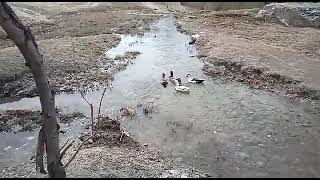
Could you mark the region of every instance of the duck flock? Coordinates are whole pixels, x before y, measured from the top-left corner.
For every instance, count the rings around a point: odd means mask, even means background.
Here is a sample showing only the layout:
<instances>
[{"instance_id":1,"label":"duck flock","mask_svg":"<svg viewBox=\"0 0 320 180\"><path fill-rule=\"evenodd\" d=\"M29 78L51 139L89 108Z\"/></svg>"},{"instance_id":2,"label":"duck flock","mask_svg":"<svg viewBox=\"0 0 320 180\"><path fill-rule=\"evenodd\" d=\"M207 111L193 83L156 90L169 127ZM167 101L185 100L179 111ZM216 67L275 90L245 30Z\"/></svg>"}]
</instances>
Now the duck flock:
<instances>
[{"instance_id":1,"label":"duck flock","mask_svg":"<svg viewBox=\"0 0 320 180\"><path fill-rule=\"evenodd\" d=\"M188 93L190 92L190 88L186 86L182 86L181 83L181 78L177 77L176 78L173 74L173 71L170 71L170 75L169 78L167 78L165 77L165 73L162 73L161 84L166 88L170 80L170 82L175 84L175 91L183 93ZM205 81L204 79L194 78L192 78L191 74L187 74L186 76L188 79L187 81L188 83L201 84Z\"/></svg>"}]
</instances>

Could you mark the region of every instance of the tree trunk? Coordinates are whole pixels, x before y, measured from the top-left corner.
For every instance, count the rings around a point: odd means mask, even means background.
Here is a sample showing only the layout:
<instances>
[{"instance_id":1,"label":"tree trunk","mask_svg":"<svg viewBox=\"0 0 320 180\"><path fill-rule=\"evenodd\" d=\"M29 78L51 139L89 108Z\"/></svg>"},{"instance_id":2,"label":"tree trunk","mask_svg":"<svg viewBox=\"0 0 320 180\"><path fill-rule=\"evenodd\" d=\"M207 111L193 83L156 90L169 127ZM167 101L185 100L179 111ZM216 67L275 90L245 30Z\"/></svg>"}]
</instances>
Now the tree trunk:
<instances>
[{"instance_id":1,"label":"tree trunk","mask_svg":"<svg viewBox=\"0 0 320 180\"><path fill-rule=\"evenodd\" d=\"M54 93L49 83L47 73L43 61L42 56L39 51L37 45L31 32L29 28L23 25L18 18L9 5L5 2L1 2L0 9L0 24L11 40L13 40L16 45L24 57L25 58L26 66L28 66L32 73L35 81L38 93L39 93L42 111L43 122L42 127L43 133L39 133L39 138L41 135L43 139L41 143L38 138L39 147L43 146L43 141L44 141L46 149L47 157L47 169L50 177L67 177L64 169L62 166L61 159L58 158L59 150L59 126L57 123L55 105Z\"/></svg>"}]
</instances>

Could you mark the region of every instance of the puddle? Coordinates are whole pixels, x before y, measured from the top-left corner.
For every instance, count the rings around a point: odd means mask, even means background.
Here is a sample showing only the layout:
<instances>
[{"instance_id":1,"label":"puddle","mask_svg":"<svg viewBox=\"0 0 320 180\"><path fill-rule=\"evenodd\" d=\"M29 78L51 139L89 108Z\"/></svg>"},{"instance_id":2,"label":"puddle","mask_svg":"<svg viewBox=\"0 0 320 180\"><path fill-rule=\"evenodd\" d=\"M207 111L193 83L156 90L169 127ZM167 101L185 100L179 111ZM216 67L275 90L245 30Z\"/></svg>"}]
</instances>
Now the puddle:
<instances>
[{"instance_id":1,"label":"puddle","mask_svg":"<svg viewBox=\"0 0 320 180\"><path fill-rule=\"evenodd\" d=\"M250 89L238 83L224 83L205 75L202 70L203 63L194 56L196 52L194 47L187 45L191 38L176 31L173 18L168 16L151 26L151 30L143 36L124 36L119 45L105 54L114 57L128 51L139 51L143 53L138 56L133 65L128 66L126 70L117 73L112 84L113 89L106 92L102 105L102 113L110 115L117 114L120 108L126 105L135 106L139 103L153 102L159 112L152 114L152 118L141 115L134 119L123 122L127 129L143 143L155 143L162 149L164 156L169 156L182 163L194 166L214 175L226 177L255 177L320 176L319 125L319 114L315 113L310 105L294 103L284 98L266 92ZM183 85L187 80L185 76L189 73L196 77L206 79L205 85L187 84L191 89L189 96L175 93L174 86L170 84L166 89L159 83L162 72L169 76L170 69L182 79ZM61 94L56 96L56 105L63 109L66 113L79 111L89 116L90 110L79 94ZM40 109L39 98L25 98L19 101L0 105L0 109ZM87 99L98 107L102 90L88 93ZM2 141L0 145L2 149L11 143L16 144L14 134L6 142ZM6 161L16 154L0 156L2 162ZM310 123L311 127L300 126L301 123ZM70 132L79 132L82 126L78 125L78 129ZM1 139L6 135L0 135Z\"/></svg>"}]
</instances>

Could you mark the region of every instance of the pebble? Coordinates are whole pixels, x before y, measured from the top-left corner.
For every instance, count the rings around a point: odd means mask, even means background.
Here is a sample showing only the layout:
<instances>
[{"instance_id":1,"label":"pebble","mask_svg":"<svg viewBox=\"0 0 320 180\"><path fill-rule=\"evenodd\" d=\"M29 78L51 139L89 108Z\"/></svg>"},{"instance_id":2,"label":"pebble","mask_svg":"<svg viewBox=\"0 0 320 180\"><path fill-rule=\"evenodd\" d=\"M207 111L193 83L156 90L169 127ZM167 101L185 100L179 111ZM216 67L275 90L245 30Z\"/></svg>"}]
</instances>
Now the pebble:
<instances>
[{"instance_id":1,"label":"pebble","mask_svg":"<svg viewBox=\"0 0 320 180\"><path fill-rule=\"evenodd\" d=\"M249 155L248 154L243 152L239 152L238 154L242 160L245 160L249 158Z\"/></svg>"},{"instance_id":2,"label":"pebble","mask_svg":"<svg viewBox=\"0 0 320 180\"><path fill-rule=\"evenodd\" d=\"M188 178L188 176L184 174L183 175L182 173L181 178Z\"/></svg>"},{"instance_id":3,"label":"pebble","mask_svg":"<svg viewBox=\"0 0 320 180\"><path fill-rule=\"evenodd\" d=\"M10 146L8 146L4 148L4 151L7 151L13 148Z\"/></svg>"},{"instance_id":4,"label":"pebble","mask_svg":"<svg viewBox=\"0 0 320 180\"><path fill-rule=\"evenodd\" d=\"M261 168L264 167L265 163L261 161L257 162L256 161L257 166Z\"/></svg>"},{"instance_id":5,"label":"pebble","mask_svg":"<svg viewBox=\"0 0 320 180\"><path fill-rule=\"evenodd\" d=\"M269 134L266 136L269 138L271 138L271 135Z\"/></svg>"},{"instance_id":6,"label":"pebble","mask_svg":"<svg viewBox=\"0 0 320 180\"><path fill-rule=\"evenodd\" d=\"M36 137L27 137L27 140L32 140Z\"/></svg>"},{"instance_id":7,"label":"pebble","mask_svg":"<svg viewBox=\"0 0 320 180\"><path fill-rule=\"evenodd\" d=\"M144 144L142 145L144 146L148 146L148 144L146 143Z\"/></svg>"}]
</instances>

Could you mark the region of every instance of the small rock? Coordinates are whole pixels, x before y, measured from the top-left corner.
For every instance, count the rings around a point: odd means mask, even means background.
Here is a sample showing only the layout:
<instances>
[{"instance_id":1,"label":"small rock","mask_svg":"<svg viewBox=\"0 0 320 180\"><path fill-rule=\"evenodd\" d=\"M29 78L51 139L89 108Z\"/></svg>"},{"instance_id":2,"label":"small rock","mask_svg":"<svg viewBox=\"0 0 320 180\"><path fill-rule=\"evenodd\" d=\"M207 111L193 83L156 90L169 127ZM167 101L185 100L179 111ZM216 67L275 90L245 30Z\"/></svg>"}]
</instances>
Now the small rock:
<instances>
[{"instance_id":1,"label":"small rock","mask_svg":"<svg viewBox=\"0 0 320 180\"><path fill-rule=\"evenodd\" d=\"M311 127L311 125L307 124L300 124L300 126L307 127Z\"/></svg>"},{"instance_id":2,"label":"small rock","mask_svg":"<svg viewBox=\"0 0 320 180\"><path fill-rule=\"evenodd\" d=\"M176 170L170 170L168 171L172 174L178 174L178 171Z\"/></svg>"},{"instance_id":3,"label":"small rock","mask_svg":"<svg viewBox=\"0 0 320 180\"><path fill-rule=\"evenodd\" d=\"M27 137L27 140L32 140L36 137Z\"/></svg>"},{"instance_id":4,"label":"small rock","mask_svg":"<svg viewBox=\"0 0 320 180\"><path fill-rule=\"evenodd\" d=\"M148 144L146 143L144 144L142 145L144 146L148 146Z\"/></svg>"},{"instance_id":5,"label":"small rock","mask_svg":"<svg viewBox=\"0 0 320 180\"><path fill-rule=\"evenodd\" d=\"M264 168L265 163L261 161L260 161L256 163L258 167L262 168L263 166Z\"/></svg>"},{"instance_id":6,"label":"small rock","mask_svg":"<svg viewBox=\"0 0 320 180\"><path fill-rule=\"evenodd\" d=\"M183 174L179 177L184 178L188 178L188 176L184 174Z\"/></svg>"},{"instance_id":7,"label":"small rock","mask_svg":"<svg viewBox=\"0 0 320 180\"><path fill-rule=\"evenodd\" d=\"M238 154L242 160L245 160L249 158L249 155L248 154L243 152L239 152Z\"/></svg>"},{"instance_id":8,"label":"small rock","mask_svg":"<svg viewBox=\"0 0 320 180\"><path fill-rule=\"evenodd\" d=\"M271 135L269 134L266 136L269 138L271 138Z\"/></svg>"},{"instance_id":9,"label":"small rock","mask_svg":"<svg viewBox=\"0 0 320 180\"><path fill-rule=\"evenodd\" d=\"M13 148L10 146L8 146L4 148L4 151L7 151Z\"/></svg>"}]
</instances>

